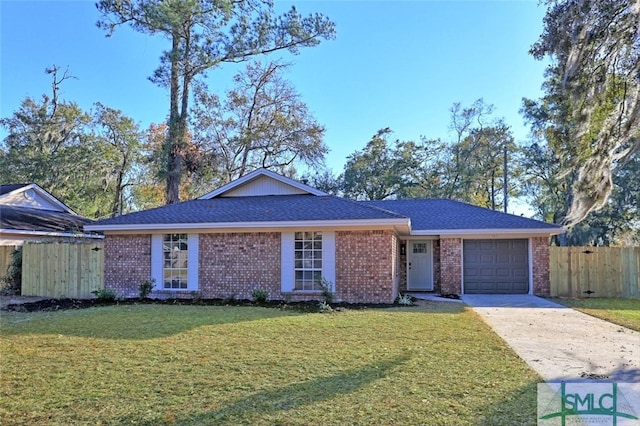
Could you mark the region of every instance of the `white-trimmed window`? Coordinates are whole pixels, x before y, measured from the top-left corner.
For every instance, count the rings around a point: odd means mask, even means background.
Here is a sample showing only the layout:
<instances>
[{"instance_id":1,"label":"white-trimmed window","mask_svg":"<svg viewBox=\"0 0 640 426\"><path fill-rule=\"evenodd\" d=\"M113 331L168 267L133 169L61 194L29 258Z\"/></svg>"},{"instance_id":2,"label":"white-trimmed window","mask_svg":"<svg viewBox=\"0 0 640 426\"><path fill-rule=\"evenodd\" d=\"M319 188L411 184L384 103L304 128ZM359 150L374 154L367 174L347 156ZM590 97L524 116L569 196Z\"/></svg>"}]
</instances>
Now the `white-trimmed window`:
<instances>
[{"instance_id":1,"label":"white-trimmed window","mask_svg":"<svg viewBox=\"0 0 640 426\"><path fill-rule=\"evenodd\" d=\"M198 249L199 241L198 234L176 233L169 234L154 234L152 237L152 248L151 252L152 270L152 278L156 280L155 290L179 291L183 290L196 291L198 288Z\"/></svg>"},{"instance_id":2,"label":"white-trimmed window","mask_svg":"<svg viewBox=\"0 0 640 426\"><path fill-rule=\"evenodd\" d=\"M294 232L294 263L295 279L294 290L320 290L319 284L322 277L322 232L317 231L315 232Z\"/></svg>"},{"instance_id":3,"label":"white-trimmed window","mask_svg":"<svg viewBox=\"0 0 640 426\"><path fill-rule=\"evenodd\" d=\"M321 231L307 230L306 231L284 232L281 235L281 288L282 292L303 291L320 291L319 281L323 278L335 285L335 232L326 230Z\"/></svg>"},{"instance_id":4,"label":"white-trimmed window","mask_svg":"<svg viewBox=\"0 0 640 426\"><path fill-rule=\"evenodd\" d=\"M185 232L184 234L165 234L163 238L163 280L162 285L163 289L188 289L188 253L189 247L188 240L188 236Z\"/></svg>"}]
</instances>

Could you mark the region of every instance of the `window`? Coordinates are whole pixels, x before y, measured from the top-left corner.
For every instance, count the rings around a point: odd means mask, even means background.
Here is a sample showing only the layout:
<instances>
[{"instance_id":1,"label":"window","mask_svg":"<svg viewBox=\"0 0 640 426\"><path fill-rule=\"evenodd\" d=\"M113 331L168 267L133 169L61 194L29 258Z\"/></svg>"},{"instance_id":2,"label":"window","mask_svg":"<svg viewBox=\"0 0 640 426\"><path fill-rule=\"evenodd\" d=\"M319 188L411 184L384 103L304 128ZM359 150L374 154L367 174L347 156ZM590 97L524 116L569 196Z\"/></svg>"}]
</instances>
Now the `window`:
<instances>
[{"instance_id":1,"label":"window","mask_svg":"<svg viewBox=\"0 0 640 426\"><path fill-rule=\"evenodd\" d=\"M188 234L165 234L163 240L163 289L188 289Z\"/></svg>"},{"instance_id":2,"label":"window","mask_svg":"<svg viewBox=\"0 0 640 426\"><path fill-rule=\"evenodd\" d=\"M426 243L413 243L413 253L426 253L428 252Z\"/></svg>"},{"instance_id":3,"label":"window","mask_svg":"<svg viewBox=\"0 0 640 426\"><path fill-rule=\"evenodd\" d=\"M285 293L297 291L320 291L317 280L323 278L336 285L335 261L336 243L336 231L323 229L322 231L293 231L281 233L281 291Z\"/></svg>"},{"instance_id":4,"label":"window","mask_svg":"<svg viewBox=\"0 0 640 426\"><path fill-rule=\"evenodd\" d=\"M320 290L319 282L322 277L322 232L295 232L294 239L294 265L295 277L294 290Z\"/></svg>"}]
</instances>

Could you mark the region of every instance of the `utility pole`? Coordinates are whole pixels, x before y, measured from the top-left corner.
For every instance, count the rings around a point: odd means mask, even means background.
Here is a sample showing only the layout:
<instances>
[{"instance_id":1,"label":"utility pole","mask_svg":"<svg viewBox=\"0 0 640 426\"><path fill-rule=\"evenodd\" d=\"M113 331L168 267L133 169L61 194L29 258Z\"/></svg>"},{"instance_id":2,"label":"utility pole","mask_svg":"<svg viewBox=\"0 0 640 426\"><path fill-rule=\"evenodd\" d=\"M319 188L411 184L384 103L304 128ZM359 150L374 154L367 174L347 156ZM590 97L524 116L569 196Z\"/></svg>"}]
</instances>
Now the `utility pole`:
<instances>
[{"instance_id":1,"label":"utility pole","mask_svg":"<svg viewBox=\"0 0 640 426\"><path fill-rule=\"evenodd\" d=\"M507 213L508 197L508 183L507 160L507 146L505 145L503 149L503 171L504 175L503 180L503 198L504 212Z\"/></svg>"}]
</instances>

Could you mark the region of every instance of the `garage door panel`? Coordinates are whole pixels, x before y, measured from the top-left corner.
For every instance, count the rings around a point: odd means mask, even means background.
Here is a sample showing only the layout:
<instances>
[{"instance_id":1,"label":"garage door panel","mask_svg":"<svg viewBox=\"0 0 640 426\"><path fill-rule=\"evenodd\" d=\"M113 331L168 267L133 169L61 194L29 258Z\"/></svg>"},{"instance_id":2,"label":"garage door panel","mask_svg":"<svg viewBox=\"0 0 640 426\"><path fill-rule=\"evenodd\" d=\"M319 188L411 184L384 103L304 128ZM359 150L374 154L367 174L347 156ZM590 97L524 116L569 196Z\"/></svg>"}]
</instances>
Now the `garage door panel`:
<instances>
[{"instance_id":1,"label":"garage door panel","mask_svg":"<svg viewBox=\"0 0 640 426\"><path fill-rule=\"evenodd\" d=\"M528 240L523 239L515 240L464 240L463 245L463 257L464 285L465 293L527 293L529 285L528 246Z\"/></svg>"}]
</instances>

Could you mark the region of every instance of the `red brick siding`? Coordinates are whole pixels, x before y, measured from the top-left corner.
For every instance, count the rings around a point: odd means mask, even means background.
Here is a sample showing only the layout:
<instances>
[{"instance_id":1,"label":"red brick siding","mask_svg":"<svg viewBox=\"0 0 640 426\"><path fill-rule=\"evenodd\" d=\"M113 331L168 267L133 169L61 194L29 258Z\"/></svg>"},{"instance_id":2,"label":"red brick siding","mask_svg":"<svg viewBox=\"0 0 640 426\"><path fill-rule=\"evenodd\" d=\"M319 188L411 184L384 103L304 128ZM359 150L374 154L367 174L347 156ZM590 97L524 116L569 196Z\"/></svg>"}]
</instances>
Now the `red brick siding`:
<instances>
[{"instance_id":1,"label":"red brick siding","mask_svg":"<svg viewBox=\"0 0 640 426\"><path fill-rule=\"evenodd\" d=\"M397 242L395 235L390 231L337 231L336 236L336 299L353 303L392 303L395 297L394 290L394 279L393 266L396 261L394 253Z\"/></svg>"},{"instance_id":2,"label":"red brick siding","mask_svg":"<svg viewBox=\"0 0 640 426\"><path fill-rule=\"evenodd\" d=\"M268 290L270 299L299 300L322 300L321 293L281 293L281 242L280 233L228 233L224 234L199 234L199 293L202 298L225 298L233 296L238 299L250 299L252 291L258 288ZM395 300L403 264L399 260L398 240L392 231L338 231L336 235L336 300L353 303L391 303ZM151 235L108 235L105 239L105 287L115 289L119 295L136 298L139 294L139 285L151 277ZM191 292L173 292L157 291L153 296L192 297Z\"/></svg>"},{"instance_id":3,"label":"red brick siding","mask_svg":"<svg viewBox=\"0 0 640 426\"><path fill-rule=\"evenodd\" d=\"M432 244L433 254L433 258L434 292L441 292L441 267L440 240L433 240L433 246Z\"/></svg>"},{"instance_id":4,"label":"red brick siding","mask_svg":"<svg viewBox=\"0 0 640 426\"><path fill-rule=\"evenodd\" d=\"M533 294L547 297L550 293L549 256L549 237L535 237L531 239L533 262Z\"/></svg>"},{"instance_id":5,"label":"red brick siding","mask_svg":"<svg viewBox=\"0 0 640 426\"><path fill-rule=\"evenodd\" d=\"M407 291L408 280L407 275L407 256L406 252L409 246L406 240L401 243L405 249L405 254L399 254L400 261L399 270L399 289L398 287L399 292L403 293Z\"/></svg>"},{"instance_id":6,"label":"red brick siding","mask_svg":"<svg viewBox=\"0 0 640 426\"><path fill-rule=\"evenodd\" d=\"M199 258L200 258L199 284L201 295L205 298L227 298L232 296L238 299L251 299L253 290L262 289L269 291L269 299L282 299L280 283L281 279L281 242L280 233L271 233L236 233L214 234L200 234Z\"/></svg>"},{"instance_id":7,"label":"red brick siding","mask_svg":"<svg viewBox=\"0 0 640 426\"><path fill-rule=\"evenodd\" d=\"M104 261L104 280L105 288L114 290L119 296L128 297L138 297L140 284L151 278L151 235L106 235L104 241L104 248L105 252Z\"/></svg>"},{"instance_id":8,"label":"red brick siding","mask_svg":"<svg viewBox=\"0 0 640 426\"><path fill-rule=\"evenodd\" d=\"M442 294L460 294L462 290L462 238L441 238L440 243L440 290Z\"/></svg>"}]
</instances>

